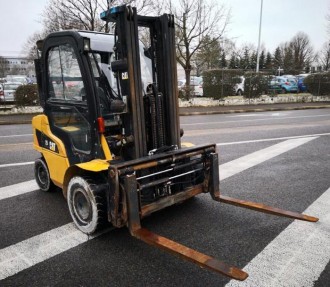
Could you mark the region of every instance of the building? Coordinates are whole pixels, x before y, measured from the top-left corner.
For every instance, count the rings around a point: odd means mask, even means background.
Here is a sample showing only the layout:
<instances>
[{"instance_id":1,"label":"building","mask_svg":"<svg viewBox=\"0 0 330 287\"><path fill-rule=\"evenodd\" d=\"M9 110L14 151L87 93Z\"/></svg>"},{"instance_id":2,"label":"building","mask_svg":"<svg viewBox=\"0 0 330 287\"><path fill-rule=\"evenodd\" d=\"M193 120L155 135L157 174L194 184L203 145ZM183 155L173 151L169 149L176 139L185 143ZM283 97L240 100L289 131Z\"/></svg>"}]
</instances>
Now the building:
<instances>
[{"instance_id":1,"label":"building","mask_svg":"<svg viewBox=\"0 0 330 287\"><path fill-rule=\"evenodd\" d=\"M28 77L35 77L34 62L33 60L23 56L3 55L0 54L0 78L4 78L8 75L25 75Z\"/></svg>"}]
</instances>

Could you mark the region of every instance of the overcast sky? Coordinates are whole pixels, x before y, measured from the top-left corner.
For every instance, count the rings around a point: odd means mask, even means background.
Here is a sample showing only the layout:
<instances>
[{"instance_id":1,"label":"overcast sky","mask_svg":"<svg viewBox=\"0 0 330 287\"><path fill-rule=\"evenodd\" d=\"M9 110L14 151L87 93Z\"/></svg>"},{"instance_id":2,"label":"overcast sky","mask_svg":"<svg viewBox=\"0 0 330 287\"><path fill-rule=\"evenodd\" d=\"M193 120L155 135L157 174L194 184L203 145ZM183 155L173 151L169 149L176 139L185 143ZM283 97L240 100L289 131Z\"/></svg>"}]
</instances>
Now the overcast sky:
<instances>
[{"instance_id":1,"label":"overcast sky","mask_svg":"<svg viewBox=\"0 0 330 287\"><path fill-rule=\"evenodd\" d=\"M275 48L281 43L290 40L297 32L302 31L308 34L315 49L316 50L320 49L322 45L330 37L326 32L326 22L325 15L330 12L330 0L263 0L263 14L261 38L261 42L267 50L273 53ZM41 14L48 0L0 0L0 55L17 55L23 52L23 47L30 35L41 29ZM245 43L254 43L257 47L258 37L260 6L261 0L225 0L221 1L231 9L231 20L227 30L227 36L235 41L238 46Z\"/></svg>"}]
</instances>

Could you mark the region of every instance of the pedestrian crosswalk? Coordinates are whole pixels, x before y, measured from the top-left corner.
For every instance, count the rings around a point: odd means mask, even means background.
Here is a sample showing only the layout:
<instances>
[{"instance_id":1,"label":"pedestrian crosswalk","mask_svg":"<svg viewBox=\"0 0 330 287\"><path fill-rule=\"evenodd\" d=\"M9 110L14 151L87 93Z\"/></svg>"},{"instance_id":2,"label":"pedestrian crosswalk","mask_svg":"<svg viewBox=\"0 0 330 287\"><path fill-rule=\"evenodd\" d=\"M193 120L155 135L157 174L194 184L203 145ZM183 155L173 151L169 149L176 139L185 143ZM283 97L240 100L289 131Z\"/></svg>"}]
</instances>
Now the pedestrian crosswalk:
<instances>
[{"instance_id":1,"label":"pedestrian crosswalk","mask_svg":"<svg viewBox=\"0 0 330 287\"><path fill-rule=\"evenodd\" d=\"M248 264L242 269L250 274L249 279L244 282L230 281L226 286L313 286L313 282L318 278L330 260L330 244L325 244L330 241L330 188L305 211L320 218L320 222L316 224L295 221L281 233L259 254ZM98 236L86 236L76 229L73 224L69 223L4 248L0 250L0 281L55 256L78 246ZM248 169L312 141L318 137L289 139L224 164L220 165L220 180L223 181ZM13 197L38 190L35 180L0 188L0 200L7 200ZM317 262L317 268L310 268L306 263ZM292 282L292 285L285 285L285 282ZM298 282L303 285L298 285L293 282Z\"/></svg>"}]
</instances>

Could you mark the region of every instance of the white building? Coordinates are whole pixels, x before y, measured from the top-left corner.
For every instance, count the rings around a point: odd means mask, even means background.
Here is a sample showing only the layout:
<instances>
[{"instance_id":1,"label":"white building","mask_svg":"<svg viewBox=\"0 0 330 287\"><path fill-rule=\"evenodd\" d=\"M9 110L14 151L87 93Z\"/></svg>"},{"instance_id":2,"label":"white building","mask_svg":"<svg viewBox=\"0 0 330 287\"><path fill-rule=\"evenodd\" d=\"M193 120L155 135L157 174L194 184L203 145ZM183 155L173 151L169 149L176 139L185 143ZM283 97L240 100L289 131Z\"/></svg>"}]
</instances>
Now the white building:
<instances>
[{"instance_id":1,"label":"white building","mask_svg":"<svg viewBox=\"0 0 330 287\"><path fill-rule=\"evenodd\" d=\"M35 75L34 62L33 60L23 56L3 55L0 54L0 67L1 73L4 77L7 75L25 75L29 77L34 77Z\"/></svg>"}]
</instances>

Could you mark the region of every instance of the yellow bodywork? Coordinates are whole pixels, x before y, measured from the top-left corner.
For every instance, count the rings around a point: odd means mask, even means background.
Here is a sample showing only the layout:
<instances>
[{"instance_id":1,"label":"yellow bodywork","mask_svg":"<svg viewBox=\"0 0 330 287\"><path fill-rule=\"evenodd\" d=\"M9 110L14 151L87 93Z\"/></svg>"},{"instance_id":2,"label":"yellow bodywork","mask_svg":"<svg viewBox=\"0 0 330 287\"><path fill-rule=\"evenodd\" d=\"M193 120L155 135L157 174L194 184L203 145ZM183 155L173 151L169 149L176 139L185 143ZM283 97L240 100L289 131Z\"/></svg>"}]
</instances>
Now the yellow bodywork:
<instances>
[{"instance_id":1,"label":"yellow bodywork","mask_svg":"<svg viewBox=\"0 0 330 287\"><path fill-rule=\"evenodd\" d=\"M188 142L182 142L181 145L181 147L186 148L196 146L192 143Z\"/></svg>"},{"instance_id":2,"label":"yellow bodywork","mask_svg":"<svg viewBox=\"0 0 330 287\"><path fill-rule=\"evenodd\" d=\"M54 184L62 188L65 181L67 182L66 174L70 166L65 147L63 142L56 136L51 132L48 119L46 115L39 115L34 117L32 121L33 131L33 141L34 149L42 154L47 164L50 173L50 177ZM94 172L106 171L110 165L108 161L112 159L111 153L105 138L102 134L101 137L101 145L105 155L105 159L97 159L87 162L74 165L82 170ZM58 151L45 148L38 142L37 131L48 137L52 141L57 145ZM75 175L70 173L70 177ZM71 172L76 169L71 169L70 172Z\"/></svg>"},{"instance_id":3,"label":"yellow bodywork","mask_svg":"<svg viewBox=\"0 0 330 287\"><path fill-rule=\"evenodd\" d=\"M88 162L77 164L75 165L82 169L94 172L106 171L110 165L107 160L95 159L93 160Z\"/></svg>"}]
</instances>

